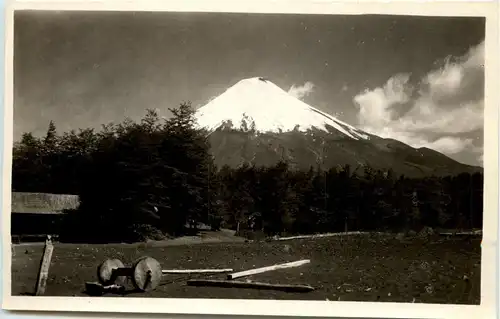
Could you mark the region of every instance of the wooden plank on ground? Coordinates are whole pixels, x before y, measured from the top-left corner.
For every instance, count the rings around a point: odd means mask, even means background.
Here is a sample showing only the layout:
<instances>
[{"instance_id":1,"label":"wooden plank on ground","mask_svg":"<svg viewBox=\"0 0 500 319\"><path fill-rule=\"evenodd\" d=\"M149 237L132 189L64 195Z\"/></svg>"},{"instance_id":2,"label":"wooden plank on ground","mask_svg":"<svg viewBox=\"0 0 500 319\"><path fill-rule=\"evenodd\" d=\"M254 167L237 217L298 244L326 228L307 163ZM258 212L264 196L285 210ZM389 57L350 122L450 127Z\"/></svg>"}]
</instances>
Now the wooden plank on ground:
<instances>
[{"instance_id":1,"label":"wooden plank on ground","mask_svg":"<svg viewBox=\"0 0 500 319\"><path fill-rule=\"evenodd\" d=\"M348 232L330 233L320 234L306 235L302 235L287 237L281 237L277 238L278 241L282 241L298 239L312 239L329 237L342 236L363 235L371 234L369 232L351 231L353 232Z\"/></svg>"},{"instance_id":2,"label":"wooden plank on ground","mask_svg":"<svg viewBox=\"0 0 500 319\"><path fill-rule=\"evenodd\" d=\"M281 264L259 268L244 271L231 274L228 275L228 279L230 280L242 277L266 272L271 271L282 269L297 267L310 263L310 260L306 259L307 260L300 260L298 261Z\"/></svg>"},{"instance_id":3,"label":"wooden plank on ground","mask_svg":"<svg viewBox=\"0 0 500 319\"><path fill-rule=\"evenodd\" d=\"M274 284L258 282L235 281L229 280L213 280L197 279L187 280L187 284L191 286L208 286L212 287L233 288L247 288L256 289L277 290L289 292L309 292L314 290L314 287L307 285Z\"/></svg>"},{"instance_id":4,"label":"wooden plank on ground","mask_svg":"<svg viewBox=\"0 0 500 319\"><path fill-rule=\"evenodd\" d=\"M482 231L463 231L461 232L440 232L439 235L446 236L467 236L482 235Z\"/></svg>"},{"instance_id":5,"label":"wooden plank on ground","mask_svg":"<svg viewBox=\"0 0 500 319\"><path fill-rule=\"evenodd\" d=\"M44 249L42 258L41 260L39 272L36 285L35 296L42 296L45 292L48 275L49 270L53 251L54 247L51 240L51 236L47 236Z\"/></svg>"},{"instance_id":6,"label":"wooden plank on ground","mask_svg":"<svg viewBox=\"0 0 500 319\"><path fill-rule=\"evenodd\" d=\"M188 274L207 273L222 273L231 272L234 270L229 268L227 269L170 269L162 270L162 274Z\"/></svg>"}]
</instances>

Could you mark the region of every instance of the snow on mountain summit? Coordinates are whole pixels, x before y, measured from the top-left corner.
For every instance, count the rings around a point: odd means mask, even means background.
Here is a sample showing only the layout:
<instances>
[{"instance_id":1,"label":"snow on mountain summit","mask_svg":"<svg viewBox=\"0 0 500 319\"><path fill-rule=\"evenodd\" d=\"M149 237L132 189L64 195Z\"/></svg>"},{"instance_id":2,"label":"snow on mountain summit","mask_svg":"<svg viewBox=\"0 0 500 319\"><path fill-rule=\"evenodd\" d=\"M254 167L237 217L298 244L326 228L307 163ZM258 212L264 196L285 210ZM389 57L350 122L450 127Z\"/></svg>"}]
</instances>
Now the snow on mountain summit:
<instances>
[{"instance_id":1,"label":"snow on mountain summit","mask_svg":"<svg viewBox=\"0 0 500 319\"><path fill-rule=\"evenodd\" d=\"M294 97L267 79L260 77L241 80L234 85L202 107L197 110L196 115L198 125L212 131L230 121L234 127L238 128L244 123L247 127L254 126L255 130L261 132L285 132L297 129L303 132L313 128L328 132L328 126L353 139L369 139L368 135L362 131L350 125L339 120L332 116L313 107Z\"/></svg>"}]
</instances>

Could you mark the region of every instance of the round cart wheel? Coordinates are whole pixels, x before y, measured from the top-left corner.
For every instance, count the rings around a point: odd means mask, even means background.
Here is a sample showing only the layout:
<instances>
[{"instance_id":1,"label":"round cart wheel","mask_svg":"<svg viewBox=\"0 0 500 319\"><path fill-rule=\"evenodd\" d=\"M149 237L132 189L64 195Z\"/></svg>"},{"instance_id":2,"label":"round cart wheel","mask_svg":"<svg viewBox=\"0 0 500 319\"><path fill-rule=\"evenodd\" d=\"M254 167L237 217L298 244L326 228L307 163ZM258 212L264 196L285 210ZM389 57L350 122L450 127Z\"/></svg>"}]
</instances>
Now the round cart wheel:
<instances>
[{"instance_id":1,"label":"round cart wheel","mask_svg":"<svg viewBox=\"0 0 500 319\"><path fill-rule=\"evenodd\" d=\"M137 260L136 260L132 268L133 268L132 281L136 289L140 290L144 292L150 291L155 289L160 283L162 279L162 268L160 264L156 259L149 257L143 257Z\"/></svg>"},{"instance_id":2,"label":"round cart wheel","mask_svg":"<svg viewBox=\"0 0 500 319\"><path fill-rule=\"evenodd\" d=\"M115 284L123 286L126 282L127 278L124 276L115 277L117 278L113 281L112 280L113 269L123 268L125 267L123 263L118 259L108 259L99 265L98 270L98 278L99 282L103 285L108 285Z\"/></svg>"}]
</instances>

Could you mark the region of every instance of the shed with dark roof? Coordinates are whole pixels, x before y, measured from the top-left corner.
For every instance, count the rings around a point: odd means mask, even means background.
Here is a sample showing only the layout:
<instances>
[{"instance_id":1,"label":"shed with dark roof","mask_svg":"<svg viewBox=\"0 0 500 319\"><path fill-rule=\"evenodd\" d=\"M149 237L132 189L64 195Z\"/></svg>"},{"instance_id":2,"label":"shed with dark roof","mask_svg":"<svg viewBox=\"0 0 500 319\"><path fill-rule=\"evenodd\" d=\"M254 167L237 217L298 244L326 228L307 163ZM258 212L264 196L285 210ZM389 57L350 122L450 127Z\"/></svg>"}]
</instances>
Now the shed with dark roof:
<instances>
[{"instance_id":1,"label":"shed with dark roof","mask_svg":"<svg viewBox=\"0 0 500 319\"><path fill-rule=\"evenodd\" d=\"M56 237L59 232L62 219L67 211L78 209L80 203L79 196L75 195L61 194L37 193L12 192L11 203L11 234L13 238L18 241L25 240L44 240L46 235L52 235Z\"/></svg>"}]
</instances>

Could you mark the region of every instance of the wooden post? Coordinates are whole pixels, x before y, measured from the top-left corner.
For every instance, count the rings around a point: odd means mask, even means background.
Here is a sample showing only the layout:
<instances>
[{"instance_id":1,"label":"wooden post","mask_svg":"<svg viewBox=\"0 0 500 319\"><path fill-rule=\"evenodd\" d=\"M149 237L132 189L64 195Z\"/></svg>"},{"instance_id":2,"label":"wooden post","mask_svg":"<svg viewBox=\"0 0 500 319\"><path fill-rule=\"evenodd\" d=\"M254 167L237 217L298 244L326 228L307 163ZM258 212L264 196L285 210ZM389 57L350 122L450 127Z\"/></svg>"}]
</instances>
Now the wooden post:
<instances>
[{"instance_id":1,"label":"wooden post","mask_svg":"<svg viewBox=\"0 0 500 319\"><path fill-rule=\"evenodd\" d=\"M38 296L43 295L45 292L48 275L50 265L53 251L54 247L51 240L51 236L48 234L45 244L43 255L41 261L39 272L37 280L35 295Z\"/></svg>"}]
</instances>

